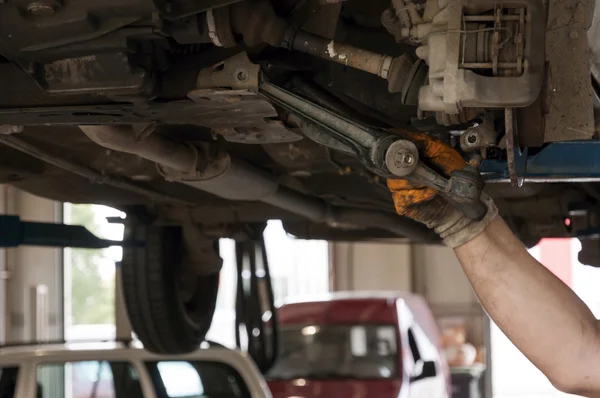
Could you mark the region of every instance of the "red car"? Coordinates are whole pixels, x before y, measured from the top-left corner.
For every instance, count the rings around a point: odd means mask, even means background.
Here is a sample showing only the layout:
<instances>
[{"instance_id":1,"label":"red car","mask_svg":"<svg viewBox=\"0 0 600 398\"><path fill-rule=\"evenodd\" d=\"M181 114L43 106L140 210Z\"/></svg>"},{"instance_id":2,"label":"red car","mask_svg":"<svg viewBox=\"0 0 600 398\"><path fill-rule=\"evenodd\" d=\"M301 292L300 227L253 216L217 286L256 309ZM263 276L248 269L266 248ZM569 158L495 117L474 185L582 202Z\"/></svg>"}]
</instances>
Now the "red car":
<instances>
[{"instance_id":1,"label":"red car","mask_svg":"<svg viewBox=\"0 0 600 398\"><path fill-rule=\"evenodd\" d=\"M451 396L449 370L441 349L441 336L430 310L424 300L419 296L408 293L351 293L333 293L320 300L290 303L281 307L278 314L281 327L281 349L278 360L268 375L268 383L274 398L284 398L350 397L354 398L373 397L447 398Z\"/></svg>"}]
</instances>

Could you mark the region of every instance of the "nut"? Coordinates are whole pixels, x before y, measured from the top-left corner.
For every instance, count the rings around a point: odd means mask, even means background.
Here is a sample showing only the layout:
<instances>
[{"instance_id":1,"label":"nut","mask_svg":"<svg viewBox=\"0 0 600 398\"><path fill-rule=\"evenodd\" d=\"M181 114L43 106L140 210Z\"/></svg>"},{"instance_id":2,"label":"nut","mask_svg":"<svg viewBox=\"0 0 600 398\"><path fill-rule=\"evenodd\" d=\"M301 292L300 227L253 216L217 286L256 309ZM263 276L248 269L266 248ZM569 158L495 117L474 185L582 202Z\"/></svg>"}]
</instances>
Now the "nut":
<instances>
[{"instance_id":1,"label":"nut","mask_svg":"<svg viewBox=\"0 0 600 398\"><path fill-rule=\"evenodd\" d=\"M395 160L396 164L401 167L412 166L414 163L414 159L415 161L413 154L405 150L400 150L402 151L397 152Z\"/></svg>"},{"instance_id":2,"label":"nut","mask_svg":"<svg viewBox=\"0 0 600 398\"><path fill-rule=\"evenodd\" d=\"M408 175L414 171L417 166L418 160L418 151L414 143L406 140L397 140L390 145L386 151L385 158L385 165L391 174L397 177L403 177Z\"/></svg>"}]
</instances>

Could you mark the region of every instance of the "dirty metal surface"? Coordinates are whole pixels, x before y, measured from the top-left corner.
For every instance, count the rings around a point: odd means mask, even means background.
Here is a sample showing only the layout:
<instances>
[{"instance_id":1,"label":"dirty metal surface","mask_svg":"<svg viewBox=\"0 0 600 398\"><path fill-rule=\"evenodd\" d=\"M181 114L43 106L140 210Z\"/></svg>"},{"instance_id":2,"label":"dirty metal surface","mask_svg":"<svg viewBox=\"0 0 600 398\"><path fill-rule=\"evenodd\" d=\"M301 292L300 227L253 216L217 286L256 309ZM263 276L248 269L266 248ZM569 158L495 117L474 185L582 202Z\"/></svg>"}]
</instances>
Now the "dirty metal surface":
<instances>
[{"instance_id":1,"label":"dirty metal surface","mask_svg":"<svg viewBox=\"0 0 600 398\"><path fill-rule=\"evenodd\" d=\"M467 128L460 137L460 146L463 151L472 151L497 145L497 135L492 118L485 118L481 124Z\"/></svg>"},{"instance_id":2,"label":"dirty metal surface","mask_svg":"<svg viewBox=\"0 0 600 398\"><path fill-rule=\"evenodd\" d=\"M80 94L84 93L105 94L113 93L128 94L136 94L151 90L151 79L148 73L140 68L131 67L127 54L120 52L115 53L97 54L54 61L43 66L43 74L38 80L48 94Z\"/></svg>"},{"instance_id":3,"label":"dirty metal surface","mask_svg":"<svg viewBox=\"0 0 600 398\"><path fill-rule=\"evenodd\" d=\"M155 102L139 104L128 104L9 109L0 109L0 125L36 125L59 124L73 125L86 124L130 124L147 123L197 125L214 129L230 141L250 143L289 142L300 139L299 135L287 129L285 125L274 119L279 115L274 107L261 95L257 93L260 67L250 62L245 53L241 53L200 72L196 81L197 88L188 93L188 99L163 103ZM96 55L76 62L60 61L45 73L50 87L57 92L78 93L93 86L94 90L143 90L144 73L140 75L133 86L124 87L124 82L131 82L131 73L138 73L123 67L126 55L108 54L108 63L98 64ZM127 76L121 76L124 70Z\"/></svg>"},{"instance_id":4,"label":"dirty metal surface","mask_svg":"<svg viewBox=\"0 0 600 398\"><path fill-rule=\"evenodd\" d=\"M550 142L566 140L591 139L594 133L594 122L592 100L592 88L590 82L589 52L586 31L591 21L593 1L587 0L550 0L549 5L549 10L546 41L546 56L549 67L548 95L549 113L546 118L545 135L545 142Z\"/></svg>"},{"instance_id":5,"label":"dirty metal surface","mask_svg":"<svg viewBox=\"0 0 600 398\"><path fill-rule=\"evenodd\" d=\"M267 120L259 126L247 127L223 128L214 129L214 133L223 136L226 141L248 144L258 144L287 143L302 140L302 135L293 132L285 127L281 121L275 120Z\"/></svg>"},{"instance_id":6,"label":"dirty metal surface","mask_svg":"<svg viewBox=\"0 0 600 398\"><path fill-rule=\"evenodd\" d=\"M393 57L376 53L347 44L335 42L300 30L295 36L292 43L292 49L303 52L350 67L365 71L383 78L387 79L393 59Z\"/></svg>"},{"instance_id":7,"label":"dirty metal surface","mask_svg":"<svg viewBox=\"0 0 600 398\"><path fill-rule=\"evenodd\" d=\"M516 109L516 121L519 131L519 143L524 147L541 147L544 143L544 139L546 116L548 113L548 105L546 102L548 98L547 85L543 85L541 94L532 104L526 107Z\"/></svg>"},{"instance_id":8,"label":"dirty metal surface","mask_svg":"<svg viewBox=\"0 0 600 398\"><path fill-rule=\"evenodd\" d=\"M595 4L591 25L587 33L590 53L590 66L592 74L595 78L595 79L600 81L600 1L596 1Z\"/></svg>"},{"instance_id":9,"label":"dirty metal surface","mask_svg":"<svg viewBox=\"0 0 600 398\"><path fill-rule=\"evenodd\" d=\"M239 90L243 89L256 91L258 88L258 82L260 70L260 66L251 62L245 52L241 52L223 61L216 64L209 68L205 68L199 72L196 83L196 89L209 89L226 88Z\"/></svg>"},{"instance_id":10,"label":"dirty metal surface","mask_svg":"<svg viewBox=\"0 0 600 398\"><path fill-rule=\"evenodd\" d=\"M259 126L265 124L265 119L277 117L275 109L261 96L243 90L237 91L195 90L190 93L190 100L183 100L164 103L151 103L145 108L129 104L100 105L92 106L73 106L51 107L8 109L0 109L0 125L22 125L29 126L53 124L73 125L88 124L127 124L156 122L160 124L188 124L216 128Z\"/></svg>"},{"instance_id":11,"label":"dirty metal surface","mask_svg":"<svg viewBox=\"0 0 600 398\"><path fill-rule=\"evenodd\" d=\"M512 185L516 187L522 187L524 180L524 176L526 168L526 164L527 148L523 152L520 145L517 127L515 122L516 116L513 108L505 108L505 131L506 139L507 157L506 166L509 179Z\"/></svg>"}]
</instances>

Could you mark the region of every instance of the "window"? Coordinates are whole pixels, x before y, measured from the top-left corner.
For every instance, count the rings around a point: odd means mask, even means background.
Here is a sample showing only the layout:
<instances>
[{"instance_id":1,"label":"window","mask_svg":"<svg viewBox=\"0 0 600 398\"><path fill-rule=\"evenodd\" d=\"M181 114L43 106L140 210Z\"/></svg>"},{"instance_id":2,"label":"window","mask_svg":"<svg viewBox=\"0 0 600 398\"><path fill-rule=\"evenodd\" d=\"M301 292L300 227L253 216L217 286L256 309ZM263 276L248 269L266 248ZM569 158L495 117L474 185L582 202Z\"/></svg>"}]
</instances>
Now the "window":
<instances>
[{"instance_id":1,"label":"window","mask_svg":"<svg viewBox=\"0 0 600 398\"><path fill-rule=\"evenodd\" d=\"M38 387L38 398L57 398L61 397L84 398L94 397L99 398L142 398L143 396L137 372L131 364L126 362L90 361L44 364L39 366L37 371Z\"/></svg>"},{"instance_id":2,"label":"window","mask_svg":"<svg viewBox=\"0 0 600 398\"><path fill-rule=\"evenodd\" d=\"M386 379L398 377L397 329L390 325L287 325L281 328L279 359L269 373L269 377L275 379L311 378L330 379L334 378L377 379Z\"/></svg>"},{"instance_id":3,"label":"window","mask_svg":"<svg viewBox=\"0 0 600 398\"><path fill-rule=\"evenodd\" d=\"M16 396L16 390L18 371L18 367L8 367L4 368L0 368L0 398L12 398Z\"/></svg>"},{"instance_id":4,"label":"window","mask_svg":"<svg viewBox=\"0 0 600 398\"><path fill-rule=\"evenodd\" d=\"M182 362L166 361L157 363L158 370L160 374L165 389L168 396L173 398L178 397L200 397L205 392L199 374L189 362Z\"/></svg>"},{"instance_id":5,"label":"window","mask_svg":"<svg viewBox=\"0 0 600 398\"><path fill-rule=\"evenodd\" d=\"M207 398L211 397L232 398L250 398L250 394L243 380L236 370L223 363L197 361L162 361L158 362L147 362L147 368L155 388L157 398Z\"/></svg>"}]
</instances>

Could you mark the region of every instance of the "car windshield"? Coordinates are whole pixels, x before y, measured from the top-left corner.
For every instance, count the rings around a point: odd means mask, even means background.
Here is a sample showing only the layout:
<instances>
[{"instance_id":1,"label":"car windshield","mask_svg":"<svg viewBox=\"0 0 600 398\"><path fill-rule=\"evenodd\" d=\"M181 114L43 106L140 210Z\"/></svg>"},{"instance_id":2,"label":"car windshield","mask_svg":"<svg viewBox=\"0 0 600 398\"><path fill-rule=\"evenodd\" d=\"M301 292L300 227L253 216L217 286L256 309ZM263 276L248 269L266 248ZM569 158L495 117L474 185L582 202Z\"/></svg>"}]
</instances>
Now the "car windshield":
<instances>
[{"instance_id":1,"label":"car windshield","mask_svg":"<svg viewBox=\"0 0 600 398\"><path fill-rule=\"evenodd\" d=\"M353 325L286 325L281 328L280 350L277 362L267 375L270 379L312 378L321 379L331 378L388 379L397 377L398 354L397 350L396 327L389 325L375 326Z\"/></svg>"}]
</instances>

